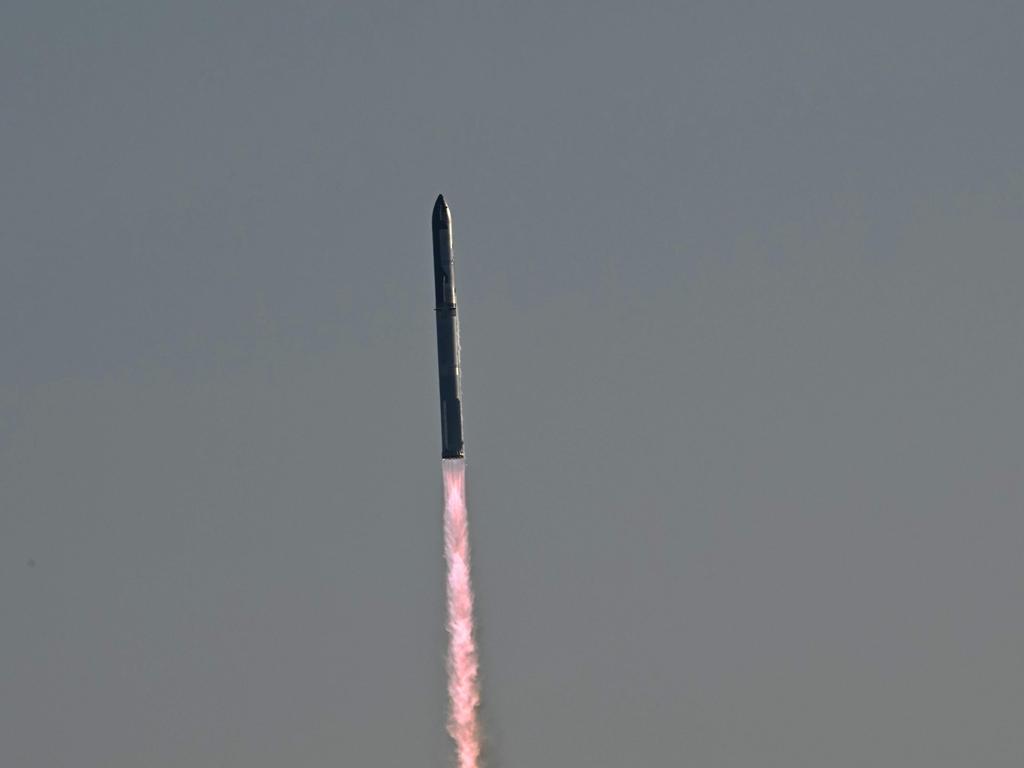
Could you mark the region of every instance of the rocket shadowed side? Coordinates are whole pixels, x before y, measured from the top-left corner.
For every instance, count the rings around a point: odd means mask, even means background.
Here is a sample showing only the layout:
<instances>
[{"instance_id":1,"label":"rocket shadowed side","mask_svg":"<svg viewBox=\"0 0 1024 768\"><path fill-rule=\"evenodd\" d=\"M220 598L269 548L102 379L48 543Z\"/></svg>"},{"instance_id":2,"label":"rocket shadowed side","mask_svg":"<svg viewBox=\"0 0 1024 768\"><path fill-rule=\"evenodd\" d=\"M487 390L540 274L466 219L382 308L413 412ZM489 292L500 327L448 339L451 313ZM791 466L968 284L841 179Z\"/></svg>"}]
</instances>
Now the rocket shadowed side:
<instances>
[{"instance_id":1,"label":"rocket shadowed side","mask_svg":"<svg viewBox=\"0 0 1024 768\"><path fill-rule=\"evenodd\" d=\"M461 400L462 396L459 331L454 280L454 264L451 215L443 195L438 195L432 214L432 231L434 262L435 304L437 335L439 386L443 458L464 458Z\"/></svg>"}]
</instances>

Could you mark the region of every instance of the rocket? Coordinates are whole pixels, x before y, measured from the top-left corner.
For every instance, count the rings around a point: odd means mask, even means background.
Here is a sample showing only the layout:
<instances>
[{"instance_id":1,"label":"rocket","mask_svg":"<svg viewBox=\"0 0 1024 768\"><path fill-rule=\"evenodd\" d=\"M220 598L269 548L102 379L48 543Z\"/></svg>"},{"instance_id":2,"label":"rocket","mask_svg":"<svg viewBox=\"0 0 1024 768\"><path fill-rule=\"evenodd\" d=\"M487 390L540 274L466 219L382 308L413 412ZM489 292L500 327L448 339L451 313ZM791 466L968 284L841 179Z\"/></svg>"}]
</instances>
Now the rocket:
<instances>
[{"instance_id":1,"label":"rocket","mask_svg":"<svg viewBox=\"0 0 1024 768\"><path fill-rule=\"evenodd\" d=\"M442 446L442 458L464 458L461 402L462 398L459 328L454 280L454 259L452 245L452 224L450 212L443 196L439 194L434 206L432 216L432 230L434 265L435 297Z\"/></svg>"}]
</instances>

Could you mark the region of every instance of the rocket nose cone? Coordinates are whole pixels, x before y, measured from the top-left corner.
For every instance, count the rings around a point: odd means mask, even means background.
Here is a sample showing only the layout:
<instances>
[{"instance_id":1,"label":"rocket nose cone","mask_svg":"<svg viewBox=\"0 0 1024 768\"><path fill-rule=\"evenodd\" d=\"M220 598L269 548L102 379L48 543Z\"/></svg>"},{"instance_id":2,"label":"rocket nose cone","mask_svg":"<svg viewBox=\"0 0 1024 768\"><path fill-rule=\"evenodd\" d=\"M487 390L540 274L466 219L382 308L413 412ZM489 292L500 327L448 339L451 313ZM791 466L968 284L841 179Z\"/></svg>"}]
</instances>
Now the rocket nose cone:
<instances>
[{"instance_id":1,"label":"rocket nose cone","mask_svg":"<svg viewBox=\"0 0 1024 768\"><path fill-rule=\"evenodd\" d=\"M446 227L450 216L449 211L443 195L439 194L434 205L432 218L435 223Z\"/></svg>"}]
</instances>

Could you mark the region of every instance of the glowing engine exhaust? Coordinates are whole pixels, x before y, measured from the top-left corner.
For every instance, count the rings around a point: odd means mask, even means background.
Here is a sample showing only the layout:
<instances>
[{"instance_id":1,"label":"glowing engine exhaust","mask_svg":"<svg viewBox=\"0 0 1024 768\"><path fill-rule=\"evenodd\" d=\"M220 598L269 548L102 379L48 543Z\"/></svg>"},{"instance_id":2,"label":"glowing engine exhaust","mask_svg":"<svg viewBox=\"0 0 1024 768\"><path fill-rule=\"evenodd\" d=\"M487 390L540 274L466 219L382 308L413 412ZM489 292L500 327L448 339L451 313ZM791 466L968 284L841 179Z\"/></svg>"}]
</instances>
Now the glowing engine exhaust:
<instances>
[{"instance_id":1,"label":"glowing engine exhaust","mask_svg":"<svg viewBox=\"0 0 1024 768\"><path fill-rule=\"evenodd\" d=\"M447 625L449 640L447 667L450 710L448 728L455 743L459 768L477 768L480 752L480 736L476 713L479 701L477 649L475 645L473 619L473 595L470 576L470 564L465 493L465 464L463 459L443 459L443 470L445 503L444 520L445 553L447 566Z\"/></svg>"}]
</instances>

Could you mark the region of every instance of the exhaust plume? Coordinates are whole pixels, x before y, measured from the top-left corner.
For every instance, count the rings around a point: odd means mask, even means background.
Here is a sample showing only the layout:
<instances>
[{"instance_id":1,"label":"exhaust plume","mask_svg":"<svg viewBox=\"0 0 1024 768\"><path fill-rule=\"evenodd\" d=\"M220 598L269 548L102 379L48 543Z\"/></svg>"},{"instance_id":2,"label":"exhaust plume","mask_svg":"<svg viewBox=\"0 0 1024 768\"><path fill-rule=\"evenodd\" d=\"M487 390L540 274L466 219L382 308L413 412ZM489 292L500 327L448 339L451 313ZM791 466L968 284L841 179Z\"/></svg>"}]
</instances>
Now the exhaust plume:
<instances>
[{"instance_id":1,"label":"exhaust plume","mask_svg":"<svg viewBox=\"0 0 1024 768\"><path fill-rule=\"evenodd\" d=\"M449 639L447 663L449 706L448 730L455 743L458 768L478 768L481 748L477 709L479 704L478 659L474 636L473 613L473 597L470 574L467 510L465 500L465 463L463 459L444 459L442 463L444 484L444 533L447 570L447 628Z\"/></svg>"}]
</instances>

